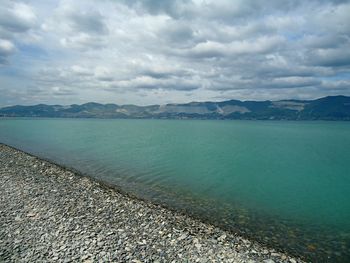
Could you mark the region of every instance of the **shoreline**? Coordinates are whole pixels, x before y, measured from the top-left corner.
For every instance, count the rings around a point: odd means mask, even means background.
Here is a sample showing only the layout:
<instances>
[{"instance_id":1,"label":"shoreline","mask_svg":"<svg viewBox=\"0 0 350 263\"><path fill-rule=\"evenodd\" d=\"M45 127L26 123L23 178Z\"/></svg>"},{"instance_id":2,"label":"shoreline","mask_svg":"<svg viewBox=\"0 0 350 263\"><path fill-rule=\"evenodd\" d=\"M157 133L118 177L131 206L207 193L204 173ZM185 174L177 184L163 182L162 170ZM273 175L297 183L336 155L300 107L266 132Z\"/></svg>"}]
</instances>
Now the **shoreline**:
<instances>
[{"instance_id":1,"label":"shoreline","mask_svg":"<svg viewBox=\"0 0 350 263\"><path fill-rule=\"evenodd\" d=\"M242 237L163 206L157 205L128 193L116 186L97 179L71 168L60 165L7 145L0 143L0 261L15 262L53 261L58 262L96 262L100 261L135 262L261 262L269 263L278 262L304 262L288 255L266 247Z\"/></svg>"}]
</instances>

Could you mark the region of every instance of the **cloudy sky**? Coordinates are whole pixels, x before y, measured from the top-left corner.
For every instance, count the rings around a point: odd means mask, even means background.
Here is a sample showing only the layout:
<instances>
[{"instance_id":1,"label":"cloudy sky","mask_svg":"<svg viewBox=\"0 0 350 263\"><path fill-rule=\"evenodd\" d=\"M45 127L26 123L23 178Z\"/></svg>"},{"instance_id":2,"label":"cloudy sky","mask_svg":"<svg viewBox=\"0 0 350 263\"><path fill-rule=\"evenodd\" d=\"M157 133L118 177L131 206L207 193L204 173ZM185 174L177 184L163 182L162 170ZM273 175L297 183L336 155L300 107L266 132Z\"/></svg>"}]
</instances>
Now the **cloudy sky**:
<instances>
[{"instance_id":1,"label":"cloudy sky","mask_svg":"<svg viewBox=\"0 0 350 263\"><path fill-rule=\"evenodd\" d=\"M337 94L350 95L350 1L300 0L269 0L143 0L49 0L0 0L0 106L37 103L62 104L82 103L90 101L139 105L210 100L215 101L230 99L255 100L296 98L308 99Z\"/></svg>"}]
</instances>

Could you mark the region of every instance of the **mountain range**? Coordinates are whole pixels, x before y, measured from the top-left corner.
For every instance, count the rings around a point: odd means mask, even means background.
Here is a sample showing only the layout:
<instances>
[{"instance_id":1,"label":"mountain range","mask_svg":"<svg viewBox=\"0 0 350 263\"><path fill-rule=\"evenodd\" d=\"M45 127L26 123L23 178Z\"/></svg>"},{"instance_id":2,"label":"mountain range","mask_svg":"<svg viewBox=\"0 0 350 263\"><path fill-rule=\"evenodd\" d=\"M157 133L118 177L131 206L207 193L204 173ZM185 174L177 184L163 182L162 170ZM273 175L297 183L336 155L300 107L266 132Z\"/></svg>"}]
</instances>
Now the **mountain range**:
<instances>
[{"instance_id":1,"label":"mountain range","mask_svg":"<svg viewBox=\"0 0 350 263\"><path fill-rule=\"evenodd\" d=\"M91 102L80 105L75 104L67 106L42 104L31 106L23 106L19 105L6 107L0 109L0 117L46 117L69 118L134 118L143 119L147 118L168 119L246 119L269 120L350 120L350 97L344 96L330 96L312 100L290 100L268 101L249 101L231 100L219 102L193 102L182 104L173 104L142 106L130 105L102 104Z\"/></svg>"}]
</instances>

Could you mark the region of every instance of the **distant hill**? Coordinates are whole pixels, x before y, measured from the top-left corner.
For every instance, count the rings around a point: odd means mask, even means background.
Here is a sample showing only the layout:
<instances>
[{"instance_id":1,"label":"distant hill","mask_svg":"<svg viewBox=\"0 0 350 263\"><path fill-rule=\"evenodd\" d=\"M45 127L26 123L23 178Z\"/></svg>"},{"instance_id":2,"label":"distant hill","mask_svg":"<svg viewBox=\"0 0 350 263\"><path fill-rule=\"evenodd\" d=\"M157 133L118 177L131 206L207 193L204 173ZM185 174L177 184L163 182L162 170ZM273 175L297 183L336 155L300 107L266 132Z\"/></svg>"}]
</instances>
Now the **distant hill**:
<instances>
[{"instance_id":1,"label":"distant hill","mask_svg":"<svg viewBox=\"0 0 350 263\"><path fill-rule=\"evenodd\" d=\"M194 102L183 104L174 104L143 106L129 105L101 104L92 102L80 105L75 104L67 106L57 105L48 105L42 104L31 106L15 106L5 107L0 109L0 117L49 117L72 118L146 118L169 119L247 119L270 120L350 120L350 97L342 96L330 96L314 100L291 100L269 101L246 101L232 100L220 102Z\"/></svg>"}]
</instances>

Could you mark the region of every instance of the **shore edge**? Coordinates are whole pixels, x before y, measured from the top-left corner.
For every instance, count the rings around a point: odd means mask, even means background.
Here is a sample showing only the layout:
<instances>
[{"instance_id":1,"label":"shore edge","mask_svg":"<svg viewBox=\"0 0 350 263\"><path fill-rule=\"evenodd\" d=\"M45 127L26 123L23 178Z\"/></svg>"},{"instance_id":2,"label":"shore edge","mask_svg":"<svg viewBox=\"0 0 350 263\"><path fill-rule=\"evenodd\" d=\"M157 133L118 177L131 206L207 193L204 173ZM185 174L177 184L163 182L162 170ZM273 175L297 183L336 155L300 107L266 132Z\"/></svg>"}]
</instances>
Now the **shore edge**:
<instances>
[{"instance_id":1,"label":"shore edge","mask_svg":"<svg viewBox=\"0 0 350 263\"><path fill-rule=\"evenodd\" d=\"M97 262L101 260L127 262L235 262L292 262L304 262L285 254L264 247L259 244L174 210L155 204L124 191L117 186L105 182L71 168L34 155L0 142L0 179L1 205L0 222L2 226L0 232L0 259L9 262L47 261L72 262L76 261ZM58 231L64 233L63 238L60 234L52 235ZM35 232L41 233L38 240Z\"/></svg>"}]
</instances>

